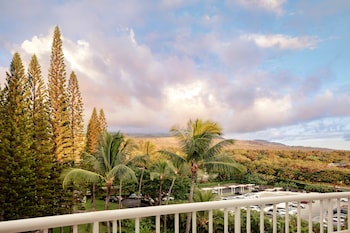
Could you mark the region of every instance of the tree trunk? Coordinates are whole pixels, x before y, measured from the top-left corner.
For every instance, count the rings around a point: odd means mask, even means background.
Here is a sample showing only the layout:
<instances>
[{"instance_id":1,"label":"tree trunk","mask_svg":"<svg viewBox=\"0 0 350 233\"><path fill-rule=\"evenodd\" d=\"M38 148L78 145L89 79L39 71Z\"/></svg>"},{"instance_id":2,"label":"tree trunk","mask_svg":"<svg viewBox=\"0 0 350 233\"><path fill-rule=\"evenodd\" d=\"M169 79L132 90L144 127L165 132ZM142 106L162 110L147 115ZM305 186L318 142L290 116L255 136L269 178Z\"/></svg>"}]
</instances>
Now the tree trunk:
<instances>
[{"instance_id":1,"label":"tree trunk","mask_svg":"<svg viewBox=\"0 0 350 233\"><path fill-rule=\"evenodd\" d=\"M166 204L167 206L169 202L169 198L171 195L172 189L174 185L176 179L175 175L172 180L172 182L167 194ZM164 229L164 233L168 232L167 231L167 215L164 215L164 221L163 219Z\"/></svg>"},{"instance_id":2,"label":"tree trunk","mask_svg":"<svg viewBox=\"0 0 350 233\"><path fill-rule=\"evenodd\" d=\"M138 197L142 196L141 195L141 190L143 177L145 168L144 167L140 169L142 170L139 183L138 192ZM141 203L142 202L139 202L139 208Z\"/></svg>"},{"instance_id":3,"label":"tree trunk","mask_svg":"<svg viewBox=\"0 0 350 233\"><path fill-rule=\"evenodd\" d=\"M164 179L160 178L160 185L159 189L158 200L157 205L161 205L162 199L162 186L163 180Z\"/></svg>"},{"instance_id":4,"label":"tree trunk","mask_svg":"<svg viewBox=\"0 0 350 233\"><path fill-rule=\"evenodd\" d=\"M119 199L118 197L119 203L119 209L123 208L122 207L121 197L122 189L122 181L120 178L119 189ZM122 233L121 226L121 221L119 218L118 223L119 232Z\"/></svg>"},{"instance_id":5,"label":"tree trunk","mask_svg":"<svg viewBox=\"0 0 350 233\"><path fill-rule=\"evenodd\" d=\"M122 186L122 180L120 180L119 189L119 195L118 199L119 209L123 208L122 207L122 203L121 200L122 202L121 198Z\"/></svg>"},{"instance_id":6,"label":"tree trunk","mask_svg":"<svg viewBox=\"0 0 350 233\"><path fill-rule=\"evenodd\" d=\"M188 198L189 203L192 203L193 202L193 198L195 183L196 176L196 172L192 171L191 176L191 183L190 187L189 200ZM186 233L189 233L191 228L191 213L187 213L186 229Z\"/></svg>"},{"instance_id":7,"label":"tree trunk","mask_svg":"<svg viewBox=\"0 0 350 233\"><path fill-rule=\"evenodd\" d=\"M112 184L107 183L106 186L106 197L105 204L106 202L105 209L108 210L109 208L109 204L110 196L111 188ZM110 226L109 221L106 222L107 226L107 232L110 233Z\"/></svg>"},{"instance_id":8,"label":"tree trunk","mask_svg":"<svg viewBox=\"0 0 350 233\"><path fill-rule=\"evenodd\" d=\"M91 195L92 193L91 200L91 205L93 210L95 211L96 209L96 192L95 194L96 190L96 184L94 183L92 184L92 188Z\"/></svg>"}]
</instances>

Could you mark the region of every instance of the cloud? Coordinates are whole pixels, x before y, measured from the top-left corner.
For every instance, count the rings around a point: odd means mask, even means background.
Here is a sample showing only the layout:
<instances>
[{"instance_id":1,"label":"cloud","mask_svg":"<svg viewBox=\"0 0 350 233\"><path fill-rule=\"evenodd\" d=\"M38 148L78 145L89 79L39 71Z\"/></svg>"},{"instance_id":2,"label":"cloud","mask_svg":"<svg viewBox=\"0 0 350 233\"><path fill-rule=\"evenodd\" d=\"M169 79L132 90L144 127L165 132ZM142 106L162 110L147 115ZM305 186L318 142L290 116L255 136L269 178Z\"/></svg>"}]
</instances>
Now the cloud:
<instances>
[{"instance_id":1,"label":"cloud","mask_svg":"<svg viewBox=\"0 0 350 233\"><path fill-rule=\"evenodd\" d=\"M243 35L242 34L241 39L249 41L253 41L257 46L264 48L276 48L284 50L292 50L311 49L315 49L320 40L317 37L313 36L307 36L293 37L285 35L279 34L271 34L267 35L257 34L246 34L248 35Z\"/></svg>"},{"instance_id":2,"label":"cloud","mask_svg":"<svg viewBox=\"0 0 350 233\"><path fill-rule=\"evenodd\" d=\"M281 15L283 14L283 6L286 1L287 0L231 0L228 2L235 3L236 3L245 7L249 9L261 9L267 11L272 12L276 14Z\"/></svg>"},{"instance_id":3,"label":"cloud","mask_svg":"<svg viewBox=\"0 0 350 233\"><path fill-rule=\"evenodd\" d=\"M104 34L96 35L82 39L72 40L63 34L63 45L67 68L67 75L73 70L77 73L86 111L85 115L87 119L93 107L104 108L110 127L128 129L138 127L139 129L168 130L173 124L184 124L189 118L197 118L210 119L220 122L227 132L250 132L262 130L268 128L294 124L300 121L308 121L330 115L345 116L350 111L343 107L346 102L350 105L350 98L348 94L336 93L330 89L322 90L324 79L329 73L311 75L309 79L294 76L286 72L273 73L259 70L260 58L258 46L249 47L249 43L241 39L228 41L221 40L213 34L208 35L188 56L178 56L174 54L166 56L154 53L148 46L137 41L137 31L131 28L125 28L116 35L111 36ZM19 50L27 64L33 52L37 53L46 77L49 64L52 30L46 35L37 35L19 45L13 45L13 51ZM197 52L206 47L204 54L218 57L224 64L224 70L212 70L204 66L200 68L195 61ZM245 67L245 72L240 74L240 67Z\"/></svg>"}]
</instances>

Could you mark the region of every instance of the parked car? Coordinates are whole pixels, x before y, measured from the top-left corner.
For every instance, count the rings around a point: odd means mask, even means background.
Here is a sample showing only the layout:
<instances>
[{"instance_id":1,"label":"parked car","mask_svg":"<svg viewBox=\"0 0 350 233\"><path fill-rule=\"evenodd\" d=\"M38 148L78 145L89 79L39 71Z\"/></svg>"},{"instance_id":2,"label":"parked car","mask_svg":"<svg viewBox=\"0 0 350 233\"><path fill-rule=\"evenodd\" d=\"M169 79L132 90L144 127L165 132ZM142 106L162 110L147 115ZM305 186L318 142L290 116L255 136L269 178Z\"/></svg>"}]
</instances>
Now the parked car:
<instances>
[{"instance_id":1,"label":"parked car","mask_svg":"<svg viewBox=\"0 0 350 233\"><path fill-rule=\"evenodd\" d=\"M340 208L340 213L346 215L348 212L347 208ZM338 211L336 207L334 210L333 208L333 214L337 214L337 210Z\"/></svg>"},{"instance_id":2,"label":"parked car","mask_svg":"<svg viewBox=\"0 0 350 233\"><path fill-rule=\"evenodd\" d=\"M138 195L134 193L130 195L129 198L132 199L141 199L144 197L142 195L138 196Z\"/></svg>"},{"instance_id":3,"label":"parked car","mask_svg":"<svg viewBox=\"0 0 350 233\"><path fill-rule=\"evenodd\" d=\"M165 201L168 199L169 200L174 200L174 197L170 196L171 197L163 197L162 200Z\"/></svg>"}]
</instances>

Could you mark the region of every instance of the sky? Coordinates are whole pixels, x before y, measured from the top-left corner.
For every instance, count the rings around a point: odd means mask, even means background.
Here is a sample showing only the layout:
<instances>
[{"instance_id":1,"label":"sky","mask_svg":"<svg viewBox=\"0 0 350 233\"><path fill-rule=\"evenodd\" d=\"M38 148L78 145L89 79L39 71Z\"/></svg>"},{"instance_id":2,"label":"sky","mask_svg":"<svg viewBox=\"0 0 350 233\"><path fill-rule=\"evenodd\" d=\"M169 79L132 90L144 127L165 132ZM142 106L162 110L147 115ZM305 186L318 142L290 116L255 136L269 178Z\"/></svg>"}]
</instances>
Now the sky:
<instances>
[{"instance_id":1,"label":"sky","mask_svg":"<svg viewBox=\"0 0 350 233\"><path fill-rule=\"evenodd\" d=\"M73 71L77 74L85 109L84 116L87 124L94 107L104 110L109 130L130 133L168 133L172 126L185 127L189 119L198 119L216 121L223 129L224 137L245 140L259 139L291 145L350 150L350 1L346 0L161 0L130 0L126 1L104 0L14 0L8 1L0 0L0 83L3 88L13 54L19 52L26 68L32 55L36 54L46 80L49 66L51 46L54 26L59 26L62 36L67 76Z\"/></svg>"}]
</instances>

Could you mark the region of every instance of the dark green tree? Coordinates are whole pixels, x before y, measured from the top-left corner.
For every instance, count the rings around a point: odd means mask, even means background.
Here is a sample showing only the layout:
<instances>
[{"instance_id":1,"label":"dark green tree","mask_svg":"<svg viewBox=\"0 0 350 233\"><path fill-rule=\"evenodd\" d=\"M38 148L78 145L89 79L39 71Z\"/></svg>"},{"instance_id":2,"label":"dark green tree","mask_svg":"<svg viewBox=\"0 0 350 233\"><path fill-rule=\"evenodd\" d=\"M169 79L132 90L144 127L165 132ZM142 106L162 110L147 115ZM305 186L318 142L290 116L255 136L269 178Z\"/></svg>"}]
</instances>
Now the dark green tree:
<instances>
[{"instance_id":1,"label":"dark green tree","mask_svg":"<svg viewBox=\"0 0 350 233\"><path fill-rule=\"evenodd\" d=\"M48 96L46 87L42 77L41 68L35 55L33 55L28 68L28 81L31 92L31 100L30 104L31 108L31 118L33 126L32 134L33 140L32 148L34 157L35 165L34 169L36 182L35 183L35 201L37 204L37 209L36 216L41 216L50 215L50 211L53 207L49 204L52 202L52 173L54 163L52 133L51 126L49 120L49 110L47 100Z\"/></svg>"},{"instance_id":2,"label":"dark green tree","mask_svg":"<svg viewBox=\"0 0 350 233\"><path fill-rule=\"evenodd\" d=\"M32 148L33 140L33 136L30 105L30 91L21 58L19 54L15 52L10 66L10 70L7 74L5 87L3 91L1 128L0 149L0 171L1 183L0 187L1 211L1 219L6 220L31 217L35 215L36 211L35 192L35 181L36 176L33 168L36 166Z\"/></svg>"}]
</instances>

